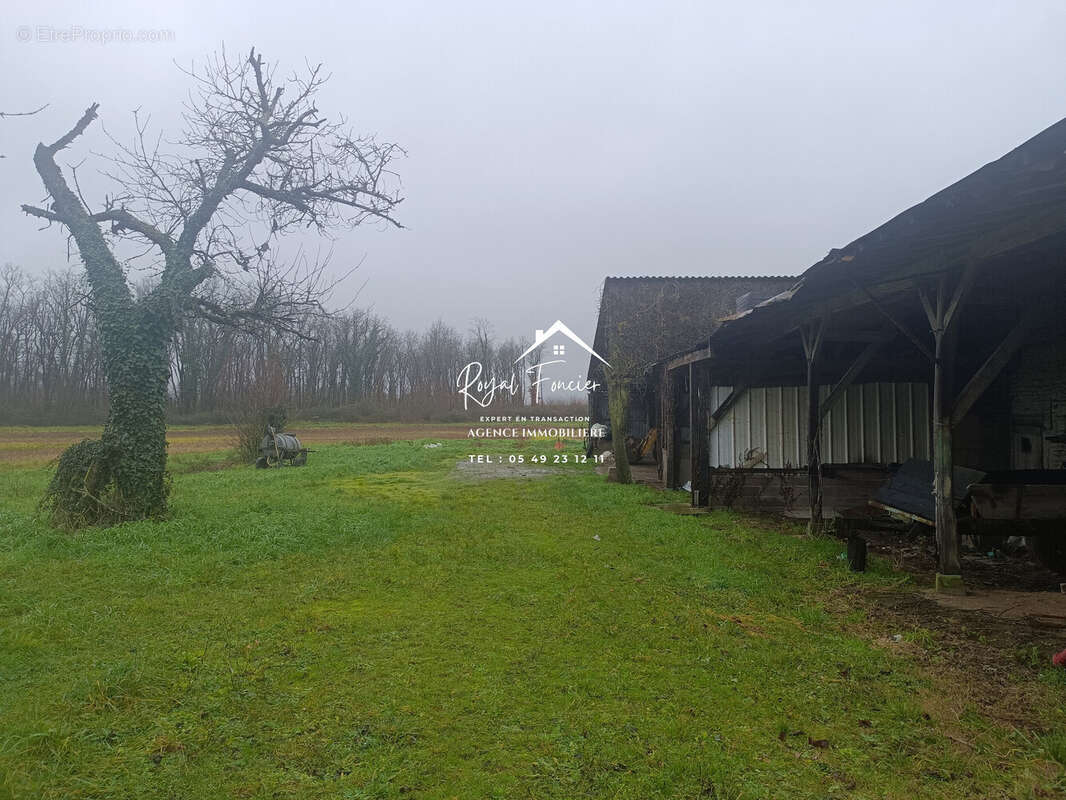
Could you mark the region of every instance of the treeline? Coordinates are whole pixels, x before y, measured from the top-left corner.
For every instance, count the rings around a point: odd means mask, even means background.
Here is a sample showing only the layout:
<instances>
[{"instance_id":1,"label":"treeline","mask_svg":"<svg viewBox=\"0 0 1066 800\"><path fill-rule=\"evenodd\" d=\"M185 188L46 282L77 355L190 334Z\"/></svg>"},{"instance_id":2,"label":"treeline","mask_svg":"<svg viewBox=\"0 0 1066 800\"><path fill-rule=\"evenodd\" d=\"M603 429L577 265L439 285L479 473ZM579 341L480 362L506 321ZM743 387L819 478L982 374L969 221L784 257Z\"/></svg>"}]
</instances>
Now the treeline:
<instances>
[{"instance_id":1,"label":"treeline","mask_svg":"<svg viewBox=\"0 0 1066 800\"><path fill-rule=\"evenodd\" d=\"M531 402L530 387L523 365L513 366L526 346L515 339L497 341L487 323L476 320L465 333L439 321L422 332L397 330L379 315L356 309L328 316L309 317L298 331L241 330L201 318L187 320L172 345L171 420L225 422L234 410L282 405L303 416L343 419L457 419L463 405L454 385L461 368L473 360L483 363L486 372L509 376L516 371L520 386L513 405ZM99 421L106 411L106 392L98 338L83 281L77 273L61 271L37 279L9 265L0 272L0 424L57 424Z\"/></svg>"}]
</instances>

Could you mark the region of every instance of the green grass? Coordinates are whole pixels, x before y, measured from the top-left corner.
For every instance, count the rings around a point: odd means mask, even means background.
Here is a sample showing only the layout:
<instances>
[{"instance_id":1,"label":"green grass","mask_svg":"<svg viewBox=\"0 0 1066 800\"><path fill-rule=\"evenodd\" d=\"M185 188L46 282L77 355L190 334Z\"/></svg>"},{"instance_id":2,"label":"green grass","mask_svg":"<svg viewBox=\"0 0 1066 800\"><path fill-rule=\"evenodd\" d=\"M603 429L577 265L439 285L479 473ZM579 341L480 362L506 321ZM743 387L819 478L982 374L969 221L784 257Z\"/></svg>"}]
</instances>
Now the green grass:
<instances>
[{"instance_id":1,"label":"green grass","mask_svg":"<svg viewBox=\"0 0 1066 800\"><path fill-rule=\"evenodd\" d=\"M794 536L728 513L680 517L653 507L667 499L649 489L607 484L589 468L569 466L538 480L458 480L452 469L471 446L453 441L433 450L416 443L319 449L302 470L207 469L219 460L177 457L172 519L72 534L50 529L32 513L48 474L42 468L5 470L0 479L0 798L252 797L363 798L616 798L1037 797L1066 790L1053 759L1066 758L1062 733L1029 734L1000 726L965 704L949 726L925 713L925 702L940 690L934 673L854 633L862 611L837 616L826 609L828 593L850 583L885 584L884 567L857 578L843 569L839 542ZM1039 684L1060 706L1066 687L1054 677Z\"/></svg>"}]
</instances>

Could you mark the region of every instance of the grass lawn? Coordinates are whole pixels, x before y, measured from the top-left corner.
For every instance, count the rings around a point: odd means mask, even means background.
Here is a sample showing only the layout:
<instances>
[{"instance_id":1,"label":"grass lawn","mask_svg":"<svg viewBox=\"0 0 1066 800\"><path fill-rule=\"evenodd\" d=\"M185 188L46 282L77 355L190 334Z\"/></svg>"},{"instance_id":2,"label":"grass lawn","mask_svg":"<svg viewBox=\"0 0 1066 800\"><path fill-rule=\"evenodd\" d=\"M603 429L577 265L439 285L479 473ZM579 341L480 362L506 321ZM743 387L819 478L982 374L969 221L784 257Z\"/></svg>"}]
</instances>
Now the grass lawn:
<instances>
[{"instance_id":1,"label":"grass lawn","mask_svg":"<svg viewBox=\"0 0 1066 800\"><path fill-rule=\"evenodd\" d=\"M41 466L0 467L0 798L260 797L305 798L826 798L1055 797L1066 790L1057 759L1066 759L1066 683L1049 671L1023 686L1041 712L1029 726L1008 725L984 714L978 700L950 694L941 671L864 633L864 607L838 608L843 587L854 596L900 581L878 562L867 576L853 576L841 565L839 544L726 513L678 517L653 505L681 497L607 483L589 467L568 465L536 480L473 480L454 469L471 445L454 441L429 450L419 443L319 447L306 468L259 471L244 467L213 470L203 455L176 456L172 519L72 534L51 529L33 514L48 472Z\"/></svg>"}]
</instances>

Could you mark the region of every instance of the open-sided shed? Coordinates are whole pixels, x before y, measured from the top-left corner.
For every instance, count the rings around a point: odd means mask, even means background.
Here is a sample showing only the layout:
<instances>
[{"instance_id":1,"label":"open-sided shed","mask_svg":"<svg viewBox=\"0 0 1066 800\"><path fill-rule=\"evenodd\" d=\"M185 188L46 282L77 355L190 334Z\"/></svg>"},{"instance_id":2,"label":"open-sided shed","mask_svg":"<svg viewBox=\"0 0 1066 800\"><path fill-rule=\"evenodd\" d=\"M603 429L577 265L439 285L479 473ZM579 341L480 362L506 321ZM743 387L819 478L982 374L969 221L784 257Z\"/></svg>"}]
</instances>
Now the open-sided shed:
<instances>
[{"instance_id":1,"label":"open-sided shed","mask_svg":"<svg viewBox=\"0 0 1066 800\"><path fill-rule=\"evenodd\" d=\"M813 528L822 524L822 463L879 465L932 456L940 581L945 587L962 584L952 474L956 463L977 470L1062 469L1066 464L1066 280L1066 119L994 161L811 266L789 290L719 323L705 340L660 363L668 384L684 388L693 432L690 459L694 503L707 503L712 467L743 467L761 455L766 465L802 467L808 472L808 505Z\"/></svg>"}]
</instances>

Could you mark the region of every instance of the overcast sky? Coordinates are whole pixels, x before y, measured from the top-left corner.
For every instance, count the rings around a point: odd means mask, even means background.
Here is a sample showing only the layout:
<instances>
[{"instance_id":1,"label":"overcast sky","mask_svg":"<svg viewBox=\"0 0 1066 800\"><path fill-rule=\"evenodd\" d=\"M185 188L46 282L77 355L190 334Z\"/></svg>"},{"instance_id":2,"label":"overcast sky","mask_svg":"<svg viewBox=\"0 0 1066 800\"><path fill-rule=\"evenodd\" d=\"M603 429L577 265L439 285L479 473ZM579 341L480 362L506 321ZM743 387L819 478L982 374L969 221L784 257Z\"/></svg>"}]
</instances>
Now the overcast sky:
<instances>
[{"instance_id":1,"label":"overcast sky","mask_svg":"<svg viewBox=\"0 0 1066 800\"><path fill-rule=\"evenodd\" d=\"M360 129L403 145L410 153L399 165L406 197L399 214L406 231L365 227L344 234L333 244L337 267L365 260L348 293L365 283L360 299L402 327L420 328L437 317L466 330L472 317L488 317L498 333L525 338L560 317L582 337L593 334L598 288L606 275L796 274L822 257L1066 116L1066 2L697 2L691 3L346 2L31 2L8 3L0 49L4 112L50 105L34 118L0 120L0 259L38 272L66 264L65 240L18 212L19 203L41 200L42 190L30 163L34 143L59 137L94 100L108 129L122 135L136 106L170 132L188 80L177 68L220 47L243 52L252 45L288 67L321 60L334 75L318 105L326 114L343 113ZM171 31L173 41L157 43L43 42L40 27ZM97 130L66 153L69 164L108 146Z\"/></svg>"}]
</instances>

